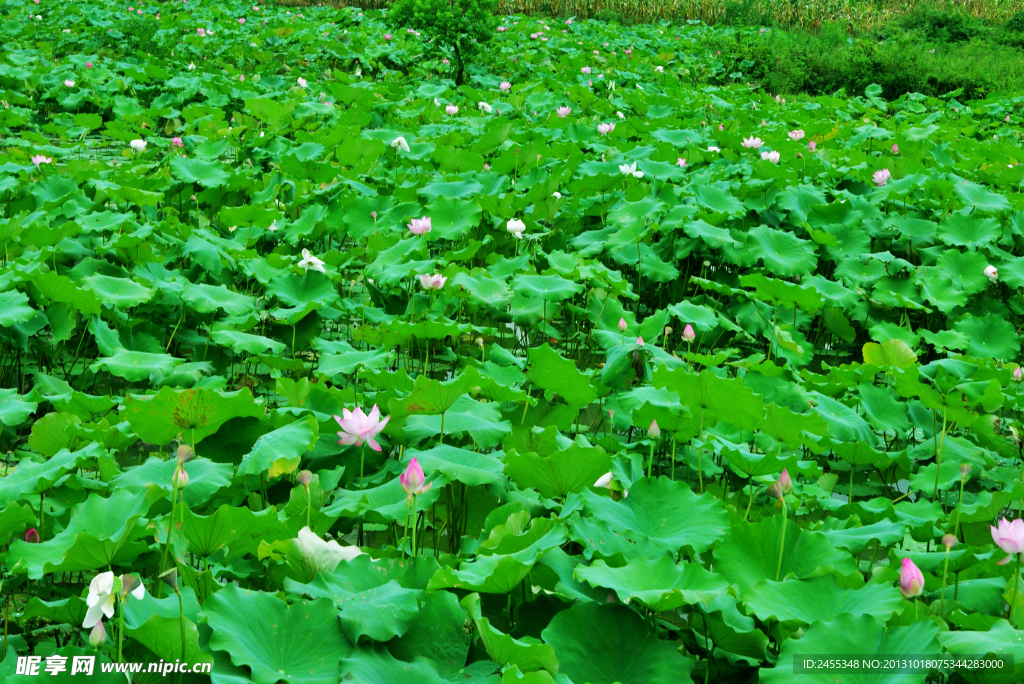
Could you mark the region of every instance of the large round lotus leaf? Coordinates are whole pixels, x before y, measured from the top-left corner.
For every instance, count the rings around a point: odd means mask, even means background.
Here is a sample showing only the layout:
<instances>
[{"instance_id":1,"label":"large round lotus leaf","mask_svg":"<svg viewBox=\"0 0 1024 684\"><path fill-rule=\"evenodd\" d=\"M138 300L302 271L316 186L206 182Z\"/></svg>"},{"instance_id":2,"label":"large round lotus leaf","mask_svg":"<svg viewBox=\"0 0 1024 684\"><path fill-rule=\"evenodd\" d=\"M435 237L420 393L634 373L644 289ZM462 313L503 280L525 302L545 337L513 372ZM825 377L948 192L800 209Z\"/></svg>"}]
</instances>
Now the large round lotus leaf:
<instances>
[{"instance_id":1,"label":"large round lotus leaf","mask_svg":"<svg viewBox=\"0 0 1024 684\"><path fill-rule=\"evenodd\" d=\"M187 506L198 507L207 502L219 489L230 485L233 472L232 465L217 463L201 457L189 461L183 466L189 477L189 483L183 492ZM177 459L164 460L152 455L145 463L121 473L111 480L111 485L115 488L155 489L164 491L169 498L173 489L172 477L178 466Z\"/></svg>"},{"instance_id":2,"label":"large round lotus leaf","mask_svg":"<svg viewBox=\"0 0 1024 684\"><path fill-rule=\"evenodd\" d=\"M404 636L391 640L387 645L388 649L397 659L412 663L416 657L429 658L442 676L452 676L465 666L470 647L472 623L453 592L438 591L426 594L424 604L411 622Z\"/></svg>"},{"instance_id":3,"label":"large round lotus leaf","mask_svg":"<svg viewBox=\"0 0 1024 684\"><path fill-rule=\"evenodd\" d=\"M925 684L928 672L912 673L880 673L876 671L848 671L843 673L816 671L796 673L794 669L794 657L807 655L817 658L843 658L854 654L861 658L898 658L910 656L937 656L941 651L937 637L940 628L930 620L917 621L906 627L888 627L869 615L855 616L843 613L833 622L816 622L798 639L784 640L775 668L762 668L759 681L769 684L834 684L837 680L850 684Z\"/></svg>"},{"instance_id":4,"label":"large round lotus leaf","mask_svg":"<svg viewBox=\"0 0 1024 684\"><path fill-rule=\"evenodd\" d=\"M502 476L502 465L500 460L491 454L484 454L443 444L425 451L411 450L407 452L410 460L406 460L403 469L413 457L417 458L422 468L428 475L436 471L442 473L451 481L457 481L473 486L498 482Z\"/></svg>"},{"instance_id":5,"label":"large round lotus leaf","mask_svg":"<svg viewBox=\"0 0 1024 684\"><path fill-rule=\"evenodd\" d=\"M980 319L972 315L966 316L953 326L955 331L963 334L968 339L967 354L981 358L993 358L1005 361L1009 361L1016 358L1020 350L1020 343L1014 326L1003 318L992 313Z\"/></svg>"},{"instance_id":6,"label":"large round lotus leaf","mask_svg":"<svg viewBox=\"0 0 1024 684\"><path fill-rule=\"evenodd\" d=\"M622 604L628 604L634 599L656 612L668 611L685 606L699 603L710 604L719 595L729 589L729 583L723 577L709 572L696 563L675 563L668 555L662 555L656 560L638 558L619 568L609 567L604 561L598 560L588 566L578 565L574 576L595 586L614 590Z\"/></svg>"},{"instance_id":7,"label":"large round lotus leaf","mask_svg":"<svg viewBox=\"0 0 1024 684\"><path fill-rule=\"evenodd\" d=\"M122 414L132 427L133 431L144 441L155 444L168 444L180 433L187 443L196 444L216 432L223 424L232 419L242 417L257 417L263 415L264 410L256 404L249 388L233 392L223 393L200 389L178 391L165 386L154 396L129 395L124 402L125 407Z\"/></svg>"},{"instance_id":8,"label":"large round lotus leaf","mask_svg":"<svg viewBox=\"0 0 1024 684\"><path fill-rule=\"evenodd\" d=\"M706 429L712 427L721 420L739 429L755 429L762 421L764 414L763 402L738 378L725 379L707 370L695 375L684 368L669 370L662 365L653 375L653 386L666 388L678 394L681 404L689 408L693 416L693 422Z\"/></svg>"},{"instance_id":9,"label":"large round lotus leaf","mask_svg":"<svg viewBox=\"0 0 1024 684\"><path fill-rule=\"evenodd\" d=\"M649 684L653 682L670 682L684 684L691 682L690 673L694 666L694 662L681 656L674 645L650 633L639 614L624 606L601 604L592 602L577 605L556 615L542 633L543 640L552 646L559 663L559 672L575 682L585 682L589 684Z\"/></svg>"},{"instance_id":10,"label":"large round lotus leaf","mask_svg":"<svg viewBox=\"0 0 1024 684\"><path fill-rule=\"evenodd\" d=\"M544 669L553 674L558 672L559 665L551 645L517 640L492 626L490 620L481 615L480 594L469 594L460 604L474 622L478 633L488 656L500 666L513 665L525 672Z\"/></svg>"},{"instance_id":11,"label":"large round lotus leaf","mask_svg":"<svg viewBox=\"0 0 1024 684\"><path fill-rule=\"evenodd\" d=\"M553 392L561 397L569 404L582 407L594 401L597 395L587 375L579 371L574 362L563 357L546 343L538 348L529 351L526 373L528 379L538 387Z\"/></svg>"},{"instance_id":12,"label":"large round lotus leaf","mask_svg":"<svg viewBox=\"0 0 1024 684\"><path fill-rule=\"evenodd\" d=\"M289 584L290 589L314 598L330 598L338 609L342 628L349 640L356 644L362 637L382 643L405 634L422 604L423 592L403 587L394 579L375 586L365 587L358 591L350 591L334 582L331 575L320 574L306 585Z\"/></svg>"},{"instance_id":13,"label":"large round lotus leaf","mask_svg":"<svg viewBox=\"0 0 1024 684\"><path fill-rule=\"evenodd\" d=\"M106 371L115 376L131 382L137 382L149 379L155 376L165 376L170 374L181 360L167 354L130 351L123 349L118 349L110 356L97 361L89 367L93 372Z\"/></svg>"},{"instance_id":14,"label":"large round lotus leaf","mask_svg":"<svg viewBox=\"0 0 1024 684\"><path fill-rule=\"evenodd\" d=\"M344 635L333 603L326 599L289 604L270 593L240 589L232 583L206 600L199 615L213 630L208 642L211 649L228 653L234 666L248 666L252 682L256 684L275 684L280 681L296 684L337 684L339 676L339 662L353 653L353 646Z\"/></svg>"},{"instance_id":15,"label":"large round lotus leaf","mask_svg":"<svg viewBox=\"0 0 1024 684\"><path fill-rule=\"evenodd\" d=\"M780 583L764 579L743 595L743 604L761 620L773 619L781 621L795 620L808 624L819 621L832 622L844 613L856 616L870 615L884 622L901 609L903 602L902 596L893 584L868 584L859 589L841 589L837 585L833 576L827 576L809 580L791 580Z\"/></svg>"},{"instance_id":16,"label":"large round lotus leaf","mask_svg":"<svg viewBox=\"0 0 1024 684\"><path fill-rule=\"evenodd\" d=\"M532 452L522 452L512 449L504 455L504 473L521 487L533 487L545 498L564 497L571 492L577 492L592 484L610 469L611 457L602 447L589 445L581 435L565 449L559 449L543 456Z\"/></svg>"},{"instance_id":17,"label":"large round lotus leaf","mask_svg":"<svg viewBox=\"0 0 1024 684\"><path fill-rule=\"evenodd\" d=\"M807 579L830 574L851 575L857 572L856 562L850 554L833 547L822 533L804 531L791 521L787 521L783 541L783 516L776 515L758 523L737 522L733 524L729 536L714 549L714 569L743 590L743 595L763 579L783 580L790 576L800 579ZM782 562L779 566L780 548L782 553Z\"/></svg>"},{"instance_id":18,"label":"large round lotus leaf","mask_svg":"<svg viewBox=\"0 0 1024 684\"><path fill-rule=\"evenodd\" d=\"M118 278L102 275L94 275L83 279L83 283L87 285L105 305L121 308L131 308L148 301L155 295L154 291L127 278Z\"/></svg>"},{"instance_id":19,"label":"large round lotus leaf","mask_svg":"<svg viewBox=\"0 0 1024 684\"><path fill-rule=\"evenodd\" d=\"M403 684L407 683L426 684L447 684L448 680L441 678L433 662L424 658L415 658L410 663L397 659L383 647L372 648L363 647L356 650L349 656L340 661L340 674L342 681L354 684Z\"/></svg>"},{"instance_id":20,"label":"large round lotus leaf","mask_svg":"<svg viewBox=\"0 0 1024 684\"><path fill-rule=\"evenodd\" d=\"M0 294L0 326L9 327L19 323L23 323L31 319L36 313L35 309L28 305L29 298L24 294L16 291L7 291Z\"/></svg>"},{"instance_id":21,"label":"large round lotus leaf","mask_svg":"<svg viewBox=\"0 0 1024 684\"><path fill-rule=\"evenodd\" d=\"M1006 620L1000 619L987 631L952 631L939 634L938 638L944 649L955 656L975 657L994 656L1013 656L1013 667L999 672L982 670L964 671L960 673L969 684L1016 684L1024 679L1024 631L1015 629Z\"/></svg>"},{"instance_id":22,"label":"large round lotus leaf","mask_svg":"<svg viewBox=\"0 0 1024 684\"><path fill-rule=\"evenodd\" d=\"M589 490L583 492L586 512L620 532L627 538L638 543L652 543L674 554L686 547L699 553L709 548L724 537L729 527L728 517L721 501L709 494L698 496L684 483L672 481L665 477L654 479L643 478L632 484L627 497L618 502Z\"/></svg>"}]
</instances>

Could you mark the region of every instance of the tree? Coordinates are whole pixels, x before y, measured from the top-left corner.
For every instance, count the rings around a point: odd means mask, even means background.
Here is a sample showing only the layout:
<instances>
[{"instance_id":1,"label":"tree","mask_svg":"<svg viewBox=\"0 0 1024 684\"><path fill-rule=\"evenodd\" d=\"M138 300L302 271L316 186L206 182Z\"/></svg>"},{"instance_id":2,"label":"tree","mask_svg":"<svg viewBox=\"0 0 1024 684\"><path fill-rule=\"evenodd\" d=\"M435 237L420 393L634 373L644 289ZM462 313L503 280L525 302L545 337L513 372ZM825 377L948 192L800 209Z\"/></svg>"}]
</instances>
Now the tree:
<instances>
[{"instance_id":1,"label":"tree","mask_svg":"<svg viewBox=\"0 0 1024 684\"><path fill-rule=\"evenodd\" d=\"M423 32L430 41L430 49L447 57L454 63L456 85L462 85L466 65L494 35L498 20L494 13L497 0L397 0L390 8L387 14L388 22L396 30L408 28Z\"/></svg>"}]
</instances>

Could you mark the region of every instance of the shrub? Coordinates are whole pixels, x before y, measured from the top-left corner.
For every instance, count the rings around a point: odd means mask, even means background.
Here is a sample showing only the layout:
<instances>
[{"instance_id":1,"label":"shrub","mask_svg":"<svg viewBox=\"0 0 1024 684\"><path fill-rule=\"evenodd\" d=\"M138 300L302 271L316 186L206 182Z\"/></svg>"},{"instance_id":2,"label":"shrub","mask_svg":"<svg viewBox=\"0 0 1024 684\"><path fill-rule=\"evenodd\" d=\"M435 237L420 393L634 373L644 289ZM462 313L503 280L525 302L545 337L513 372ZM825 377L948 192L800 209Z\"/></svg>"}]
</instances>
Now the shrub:
<instances>
[{"instance_id":1,"label":"shrub","mask_svg":"<svg viewBox=\"0 0 1024 684\"><path fill-rule=\"evenodd\" d=\"M494 14L496 0L398 0L391 7L387 17L389 24L397 30L410 28L424 32L431 40L430 46L454 62L456 85L462 85L466 66L479 52L483 44L491 40L497 27L497 18Z\"/></svg>"}]
</instances>

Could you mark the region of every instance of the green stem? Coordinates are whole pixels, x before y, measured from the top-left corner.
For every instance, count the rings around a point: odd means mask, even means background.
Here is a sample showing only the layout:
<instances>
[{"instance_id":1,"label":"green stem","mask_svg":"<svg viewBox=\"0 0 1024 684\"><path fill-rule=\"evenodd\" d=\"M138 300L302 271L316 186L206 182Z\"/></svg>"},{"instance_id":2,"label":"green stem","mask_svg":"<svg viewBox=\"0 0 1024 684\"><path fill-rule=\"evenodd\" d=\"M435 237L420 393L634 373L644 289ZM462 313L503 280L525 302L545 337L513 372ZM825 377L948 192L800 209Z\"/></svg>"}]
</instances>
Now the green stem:
<instances>
[{"instance_id":1,"label":"green stem","mask_svg":"<svg viewBox=\"0 0 1024 684\"><path fill-rule=\"evenodd\" d=\"M182 654L181 656L182 662L186 662L186 635L185 618L183 602L183 598L180 589L175 588L175 592L177 595L179 606L179 619L182 644Z\"/></svg>"},{"instance_id":2,"label":"green stem","mask_svg":"<svg viewBox=\"0 0 1024 684\"><path fill-rule=\"evenodd\" d=\"M784 552L786 527L788 516L785 501L786 500L782 499L783 511L783 522L779 555L775 577L775 582L779 581Z\"/></svg>"},{"instance_id":3,"label":"green stem","mask_svg":"<svg viewBox=\"0 0 1024 684\"><path fill-rule=\"evenodd\" d=\"M674 474L676 455L676 450L677 442L675 434L673 434L672 443L672 448L671 471L671 478L674 482L675 478Z\"/></svg>"},{"instance_id":4,"label":"green stem","mask_svg":"<svg viewBox=\"0 0 1024 684\"><path fill-rule=\"evenodd\" d=\"M160 570L159 575L163 573L166 567L166 560L169 548L170 539L175 520L177 493L177 487L172 492L172 507L170 519L161 559ZM157 598L162 597L162 581L157 588L158 594Z\"/></svg>"},{"instance_id":5,"label":"green stem","mask_svg":"<svg viewBox=\"0 0 1024 684\"><path fill-rule=\"evenodd\" d=\"M746 522L748 518L752 503L754 492L752 485L752 478L748 476L748 489L750 489L748 496L748 505L745 512L744 518L744 522Z\"/></svg>"},{"instance_id":6,"label":"green stem","mask_svg":"<svg viewBox=\"0 0 1024 684\"><path fill-rule=\"evenodd\" d=\"M949 559L950 548L947 547L945 557L942 588L940 599L940 617L944 610L944 597L947 584L948 563Z\"/></svg>"},{"instance_id":7,"label":"green stem","mask_svg":"<svg viewBox=\"0 0 1024 684\"><path fill-rule=\"evenodd\" d=\"M698 449L698 474L701 494L704 494L704 488L702 474L703 429L704 410L702 406L701 412L699 433L701 444Z\"/></svg>"},{"instance_id":8,"label":"green stem","mask_svg":"<svg viewBox=\"0 0 1024 684\"><path fill-rule=\"evenodd\" d=\"M1007 618L1009 621L1012 617L1016 596L1020 573L1020 567L1021 563L1020 561L1021 553L1016 554L1015 568L1013 576L1013 591L1011 595L1011 599L1008 610Z\"/></svg>"},{"instance_id":9,"label":"green stem","mask_svg":"<svg viewBox=\"0 0 1024 684\"><path fill-rule=\"evenodd\" d=\"M417 554L416 541L418 523L417 522L416 495L413 495L412 506L412 554L415 558Z\"/></svg>"},{"instance_id":10,"label":"green stem","mask_svg":"<svg viewBox=\"0 0 1024 684\"><path fill-rule=\"evenodd\" d=\"M943 411L943 419L941 436L936 455L936 466L937 464L935 483L933 493L933 500L937 498L937 492L938 490L943 448L947 421L946 410L944 406Z\"/></svg>"},{"instance_id":11,"label":"green stem","mask_svg":"<svg viewBox=\"0 0 1024 684\"><path fill-rule=\"evenodd\" d=\"M653 462L654 446L654 442L655 441L651 440L647 472L647 477L649 478L651 477Z\"/></svg>"},{"instance_id":12,"label":"green stem","mask_svg":"<svg viewBox=\"0 0 1024 684\"><path fill-rule=\"evenodd\" d=\"M124 631L124 604L125 600L123 596L118 596L119 614L118 645L118 663L122 663L122 651Z\"/></svg>"},{"instance_id":13,"label":"green stem","mask_svg":"<svg viewBox=\"0 0 1024 684\"><path fill-rule=\"evenodd\" d=\"M407 498L407 511L405 521L404 531L406 536L410 535L409 526L411 510L411 501ZM408 551L407 553L406 548L404 540L402 546L403 557L408 557Z\"/></svg>"}]
</instances>

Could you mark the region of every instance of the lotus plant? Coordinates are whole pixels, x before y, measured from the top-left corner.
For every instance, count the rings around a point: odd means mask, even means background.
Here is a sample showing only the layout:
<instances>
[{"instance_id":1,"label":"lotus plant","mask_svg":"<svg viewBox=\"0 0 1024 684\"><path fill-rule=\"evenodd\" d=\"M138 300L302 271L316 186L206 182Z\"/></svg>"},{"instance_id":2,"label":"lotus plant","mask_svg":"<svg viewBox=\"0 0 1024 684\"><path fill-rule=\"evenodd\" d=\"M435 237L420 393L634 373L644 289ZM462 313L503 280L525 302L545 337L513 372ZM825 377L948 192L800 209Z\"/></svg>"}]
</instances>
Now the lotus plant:
<instances>
[{"instance_id":1,"label":"lotus plant","mask_svg":"<svg viewBox=\"0 0 1024 684\"><path fill-rule=\"evenodd\" d=\"M780 160L780 153L776 151L766 151L761 153L761 160L769 161L774 164L778 164Z\"/></svg>"},{"instance_id":2,"label":"lotus plant","mask_svg":"<svg viewBox=\"0 0 1024 684\"><path fill-rule=\"evenodd\" d=\"M998 282L998 270L995 266L987 265L983 271L984 275L988 278L990 282L994 284Z\"/></svg>"},{"instance_id":3,"label":"lotus plant","mask_svg":"<svg viewBox=\"0 0 1024 684\"><path fill-rule=\"evenodd\" d=\"M742 144L743 148L758 149L764 145L763 141L759 137L751 136L751 137L743 139Z\"/></svg>"},{"instance_id":4,"label":"lotus plant","mask_svg":"<svg viewBox=\"0 0 1024 684\"><path fill-rule=\"evenodd\" d=\"M899 576L899 589L902 595L906 598L915 598L922 593L924 586L924 577L920 570L910 558L903 558ZM915 619L917 614L917 603L915 600Z\"/></svg>"},{"instance_id":5,"label":"lotus plant","mask_svg":"<svg viewBox=\"0 0 1024 684\"><path fill-rule=\"evenodd\" d=\"M122 648L124 632L124 606L130 596L140 601L145 595L145 588L136 576L127 574L116 577L111 570L95 576L90 584L86 600L87 611L81 627L88 629L94 628L104 616L112 618L115 612L115 605L119 606L118 649L118 662L122 661Z\"/></svg>"},{"instance_id":6,"label":"lotus plant","mask_svg":"<svg viewBox=\"0 0 1024 684\"><path fill-rule=\"evenodd\" d=\"M633 164L627 164L619 165L619 169L622 174L639 179L643 178L644 174L643 172L638 170L636 162L631 163Z\"/></svg>"},{"instance_id":7,"label":"lotus plant","mask_svg":"<svg viewBox=\"0 0 1024 684\"><path fill-rule=\"evenodd\" d=\"M422 288L429 291L442 289L446 282L447 277L437 274L430 275L428 274L420 274L418 278Z\"/></svg>"},{"instance_id":8,"label":"lotus plant","mask_svg":"<svg viewBox=\"0 0 1024 684\"><path fill-rule=\"evenodd\" d=\"M382 449L375 438L386 426L391 416L381 418L379 408L375 403L369 414L365 414L359 406L351 411L345 407L342 416L334 415L334 419L342 429L337 432L338 444L349 446L361 446L365 443L373 450L381 453ZM364 452L360 449L360 489L364 488Z\"/></svg>"},{"instance_id":9,"label":"lotus plant","mask_svg":"<svg viewBox=\"0 0 1024 684\"><path fill-rule=\"evenodd\" d=\"M615 123L602 123L597 125L597 129L600 135L607 135L612 132L615 128Z\"/></svg>"},{"instance_id":10,"label":"lotus plant","mask_svg":"<svg viewBox=\"0 0 1024 684\"><path fill-rule=\"evenodd\" d=\"M882 187L886 185L891 176L891 172L887 169L882 169L874 172L872 179L877 187Z\"/></svg>"},{"instance_id":11,"label":"lotus plant","mask_svg":"<svg viewBox=\"0 0 1024 684\"><path fill-rule=\"evenodd\" d=\"M398 149L406 153L410 152L410 148L408 143L404 137L398 136L390 143L391 149Z\"/></svg>"},{"instance_id":12,"label":"lotus plant","mask_svg":"<svg viewBox=\"0 0 1024 684\"><path fill-rule=\"evenodd\" d=\"M506 226L507 231L517 239L521 239L526 228L525 222L519 219L513 219L508 219Z\"/></svg>"},{"instance_id":13,"label":"lotus plant","mask_svg":"<svg viewBox=\"0 0 1024 684\"><path fill-rule=\"evenodd\" d=\"M559 118L565 119L571 112L571 108L567 106L564 106L557 108L556 113Z\"/></svg>"},{"instance_id":14,"label":"lotus plant","mask_svg":"<svg viewBox=\"0 0 1024 684\"><path fill-rule=\"evenodd\" d=\"M414 456L399 478L401 486L407 495L407 513L405 529L409 530L410 515L412 519L411 542L412 555L417 556L416 538L418 519L416 508L416 497L431 490L432 483L425 483L425 474L417 459Z\"/></svg>"},{"instance_id":15,"label":"lotus plant","mask_svg":"<svg viewBox=\"0 0 1024 684\"><path fill-rule=\"evenodd\" d=\"M307 274L310 269L326 274L326 271L324 267L325 262L310 253L309 249L303 248L302 251L302 259L298 262L298 266L302 268Z\"/></svg>"}]
</instances>

